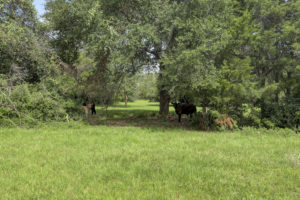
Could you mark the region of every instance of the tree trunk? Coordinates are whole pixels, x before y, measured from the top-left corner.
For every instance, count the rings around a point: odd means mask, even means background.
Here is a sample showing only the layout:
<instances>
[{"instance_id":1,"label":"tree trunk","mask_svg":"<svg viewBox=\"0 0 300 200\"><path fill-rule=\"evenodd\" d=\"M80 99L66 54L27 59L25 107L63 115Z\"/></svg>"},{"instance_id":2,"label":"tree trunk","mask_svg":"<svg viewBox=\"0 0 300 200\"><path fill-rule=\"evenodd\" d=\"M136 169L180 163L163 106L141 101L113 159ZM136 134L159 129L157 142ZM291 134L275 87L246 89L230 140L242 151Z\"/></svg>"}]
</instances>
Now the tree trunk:
<instances>
[{"instance_id":1,"label":"tree trunk","mask_svg":"<svg viewBox=\"0 0 300 200\"><path fill-rule=\"evenodd\" d=\"M160 112L159 112L160 114L165 116L169 114L169 110L170 96L169 96L167 91L165 90L161 90L160 93Z\"/></svg>"},{"instance_id":2,"label":"tree trunk","mask_svg":"<svg viewBox=\"0 0 300 200\"><path fill-rule=\"evenodd\" d=\"M206 105L203 105L202 108L202 112L203 116L206 115L207 112Z\"/></svg>"},{"instance_id":3,"label":"tree trunk","mask_svg":"<svg viewBox=\"0 0 300 200\"><path fill-rule=\"evenodd\" d=\"M261 98L260 102L260 106L261 112L260 110L261 115L260 113L261 117L261 120L265 119L263 118L268 118L267 109L266 102L265 104L265 99L263 98Z\"/></svg>"},{"instance_id":4,"label":"tree trunk","mask_svg":"<svg viewBox=\"0 0 300 200\"><path fill-rule=\"evenodd\" d=\"M290 97L291 93L291 84L288 84L286 90L286 96L289 97ZM292 73L291 72L287 72L287 80L291 80L292 76Z\"/></svg>"},{"instance_id":5,"label":"tree trunk","mask_svg":"<svg viewBox=\"0 0 300 200\"><path fill-rule=\"evenodd\" d=\"M278 105L279 101L279 92L278 88L275 92L275 101ZM275 77L275 82L278 83L279 83L279 74L280 73L276 72Z\"/></svg>"},{"instance_id":6,"label":"tree trunk","mask_svg":"<svg viewBox=\"0 0 300 200\"><path fill-rule=\"evenodd\" d=\"M202 111L203 121L206 122L207 122L208 118L207 111L207 106L208 105L204 104L202 106ZM206 128L208 127L203 127Z\"/></svg>"},{"instance_id":7,"label":"tree trunk","mask_svg":"<svg viewBox=\"0 0 300 200\"><path fill-rule=\"evenodd\" d=\"M125 94L125 107L127 107L127 102L128 98L126 92Z\"/></svg>"},{"instance_id":8,"label":"tree trunk","mask_svg":"<svg viewBox=\"0 0 300 200\"><path fill-rule=\"evenodd\" d=\"M160 109L159 114L165 116L167 116L169 113L169 109L170 97L167 90L165 89L165 85L161 82L163 82L163 72L165 69L165 65L164 67L163 63L160 63L160 73L158 78L159 84L162 84L159 86L160 104Z\"/></svg>"}]
</instances>

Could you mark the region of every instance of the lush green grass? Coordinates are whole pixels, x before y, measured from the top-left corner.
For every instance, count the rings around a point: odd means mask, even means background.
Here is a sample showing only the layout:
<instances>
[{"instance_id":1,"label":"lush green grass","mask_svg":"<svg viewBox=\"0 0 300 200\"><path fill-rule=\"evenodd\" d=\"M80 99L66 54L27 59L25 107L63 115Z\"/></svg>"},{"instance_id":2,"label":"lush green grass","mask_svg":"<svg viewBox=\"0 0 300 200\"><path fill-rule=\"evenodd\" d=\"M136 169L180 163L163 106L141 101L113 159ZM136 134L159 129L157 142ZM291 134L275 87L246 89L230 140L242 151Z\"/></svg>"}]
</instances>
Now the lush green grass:
<instances>
[{"instance_id":1,"label":"lush green grass","mask_svg":"<svg viewBox=\"0 0 300 200\"><path fill-rule=\"evenodd\" d=\"M108 116L106 119L106 114L104 109L100 107L97 107L97 116L92 116L86 121L93 125L102 125L133 126L159 127L170 128L178 128L178 127L191 129L192 128L188 122L188 117L185 115L182 116L182 123L177 123L178 118L172 105L171 104L169 108L170 112L169 116L165 118L161 118L159 115L159 102L149 102L145 100L140 100L133 102L129 102L126 108L124 102L116 104L116 105L109 107L108 112Z\"/></svg>"},{"instance_id":2,"label":"lush green grass","mask_svg":"<svg viewBox=\"0 0 300 200\"><path fill-rule=\"evenodd\" d=\"M150 111L158 111L159 109L159 103L157 102L150 102L146 100L138 100L134 102L128 102L128 104L126 108L124 102L121 102L111 107L110 106L110 110L126 110L130 109L131 110L135 110ZM174 111L174 109L171 105L169 109Z\"/></svg>"},{"instance_id":3,"label":"lush green grass","mask_svg":"<svg viewBox=\"0 0 300 200\"><path fill-rule=\"evenodd\" d=\"M165 199L300 199L300 135L281 135L260 133L254 130L218 133L191 131L180 129L167 129L155 127L141 127L91 126L78 122L67 124L58 124L38 129L0 129L0 199ZM111 109L119 110L124 108L115 107ZM152 112L152 106L146 107Z\"/></svg>"},{"instance_id":4,"label":"lush green grass","mask_svg":"<svg viewBox=\"0 0 300 200\"><path fill-rule=\"evenodd\" d=\"M128 104L126 108L124 104L125 103L118 103L118 104L111 107L109 107L109 117L112 118L118 119L122 118L126 119L129 117L139 117L143 118L146 116L153 115L157 115L159 110L159 103L157 102L150 102L143 100L137 100L139 101L132 102L128 102ZM171 105L169 110L173 113L174 113L174 109ZM101 113L104 110L100 110Z\"/></svg>"}]
</instances>

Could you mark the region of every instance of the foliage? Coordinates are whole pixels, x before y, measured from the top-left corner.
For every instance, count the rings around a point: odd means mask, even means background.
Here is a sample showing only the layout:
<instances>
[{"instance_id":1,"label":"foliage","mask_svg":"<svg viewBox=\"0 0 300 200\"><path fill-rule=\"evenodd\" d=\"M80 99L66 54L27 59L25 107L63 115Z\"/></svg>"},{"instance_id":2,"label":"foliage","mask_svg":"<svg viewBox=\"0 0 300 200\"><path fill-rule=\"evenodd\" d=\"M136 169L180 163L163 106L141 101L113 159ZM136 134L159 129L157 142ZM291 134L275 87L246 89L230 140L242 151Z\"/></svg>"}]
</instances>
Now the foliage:
<instances>
[{"instance_id":1,"label":"foliage","mask_svg":"<svg viewBox=\"0 0 300 200\"><path fill-rule=\"evenodd\" d=\"M65 120L66 115L66 111L64 107L65 104L62 98L58 94L57 92L47 90L44 83L48 81L47 80L38 84L28 84L26 83L14 86L9 86L9 80L2 80L0 90L1 117L1 126L12 126L35 125L40 122L52 120L58 121Z\"/></svg>"},{"instance_id":2,"label":"foliage","mask_svg":"<svg viewBox=\"0 0 300 200\"><path fill-rule=\"evenodd\" d=\"M1 80L10 80L9 86L11 90L18 87L25 87L39 88L45 77L51 77L56 84L49 84L45 87L67 103L63 106L66 112L75 116L82 101L93 101L107 108L119 100L133 100L140 98L156 100L160 102L160 114L167 117L170 101L179 101L183 99L202 107L202 112L204 119L209 115L208 110L214 110L224 116L229 115L237 121L238 126L249 126L275 128L286 127L297 130L299 122L300 89L299 46L300 41L299 22L299 1L266 0L258 1L221 0L217 1L191 0L187 1L177 0L139 0L126 0L122 1L112 0L51 0L46 3L46 12L43 23L38 21L31 0L5 0L0 2L0 68Z\"/></svg>"},{"instance_id":3,"label":"foliage","mask_svg":"<svg viewBox=\"0 0 300 200\"><path fill-rule=\"evenodd\" d=\"M1 13L0 18L0 74L4 74L10 76L23 75L19 76L20 80L14 80L17 82L24 81L32 83L38 82L45 76L56 70L53 67L52 53L48 48L47 43L44 42L42 37L39 37L38 33L39 25L36 19L36 12L32 5L32 1L28 0L16 1L4 0L6 1L1 1L0 6Z\"/></svg>"},{"instance_id":4,"label":"foliage","mask_svg":"<svg viewBox=\"0 0 300 200\"><path fill-rule=\"evenodd\" d=\"M299 43L299 30L296 30L299 22L299 12L298 12L300 4L295 1L279 1L276 5L271 1L263 1L256 6L260 6L257 13L255 20L262 28L259 33L257 39L253 41L252 63L255 67L254 70L260 83L260 87L263 91L260 99L261 115L261 119L268 123L264 125L268 126L285 127L295 127L297 124L295 116L298 109L299 101L298 97L296 94L299 89L296 84L293 84L294 80L298 77L299 72L296 66L299 61L299 55L294 47Z\"/></svg>"},{"instance_id":5,"label":"foliage","mask_svg":"<svg viewBox=\"0 0 300 200\"><path fill-rule=\"evenodd\" d=\"M139 98L148 100L153 101L159 101L159 95L157 89L157 82L158 74L156 73L146 73L144 74L138 74L136 77L137 87L136 89L138 93Z\"/></svg>"},{"instance_id":6,"label":"foliage","mask_svg":"<svg viewBox=\"0 0 300 200\"><path fill-rule=\"evenodd\" d=\"M230 125L228 124L229 120L227 115L221 114L218 111L214 110L210 110L205 113L201 112L196 112L198 113L194 114L190 121L190 124L195 127L199 130L206 131L218 131L216 130L222 131L227 130L231 130L231 124L233 128L236 128L237 127L234 121L233 120L233 124L230 120ZM218 122L222 122L223 123L218 123Z\"/></svg>"},{"instance_id":7,"label":"foliage","mask_svg":"<svg viewBox=\"0 0 300 200\"><path fill-rule=\"evenodd\" d=\"M5 0L0 2L0 61L0 110L1 126L12 126L35 125L42 121L56 120L61 121L66 115L61 91L57 90L60 81L59 70L55 62L56 57L54 52L52 51L43 34L43 26L37 21L36 12L30 0L10 1ZM50 84L51 81L56 84ZM56 79L52 79L54 76Z\"/></svg>"}]
</instances>

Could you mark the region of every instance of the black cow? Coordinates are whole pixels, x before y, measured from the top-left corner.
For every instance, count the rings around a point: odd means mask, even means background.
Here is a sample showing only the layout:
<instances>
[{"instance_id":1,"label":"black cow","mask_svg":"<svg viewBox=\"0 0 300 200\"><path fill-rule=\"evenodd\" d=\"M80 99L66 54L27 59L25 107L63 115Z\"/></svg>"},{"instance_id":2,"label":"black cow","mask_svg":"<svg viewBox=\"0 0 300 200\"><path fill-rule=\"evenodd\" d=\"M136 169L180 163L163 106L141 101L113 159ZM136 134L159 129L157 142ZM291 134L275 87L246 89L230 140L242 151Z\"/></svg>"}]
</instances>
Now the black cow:
<instances>
[{"instance_id":1,"label":"black cow","mask_svg":"<svg viewBox=\"0 0 300 200\"><path fill-rule=\"evenodd\" d=\"M95 114L96 114L95 103L93 102L92 101L91 106L92 115Z\"/></svg>"},{"instance_id":2,"label":"black cow","mask_svg":"<svg viewBox=\"0 0 300 200\"><path fill-rule=\"evenodd\" d=\"M192 104L187 104L177 103L173 103L173 105L175 109L176 113L178 116L178 121L181 122L181 115L183 114L190 115L191 118L192 116L193 115L191 114L196 113L197 109L196 111L196 106Z\"/></svg>"}]
</instances>

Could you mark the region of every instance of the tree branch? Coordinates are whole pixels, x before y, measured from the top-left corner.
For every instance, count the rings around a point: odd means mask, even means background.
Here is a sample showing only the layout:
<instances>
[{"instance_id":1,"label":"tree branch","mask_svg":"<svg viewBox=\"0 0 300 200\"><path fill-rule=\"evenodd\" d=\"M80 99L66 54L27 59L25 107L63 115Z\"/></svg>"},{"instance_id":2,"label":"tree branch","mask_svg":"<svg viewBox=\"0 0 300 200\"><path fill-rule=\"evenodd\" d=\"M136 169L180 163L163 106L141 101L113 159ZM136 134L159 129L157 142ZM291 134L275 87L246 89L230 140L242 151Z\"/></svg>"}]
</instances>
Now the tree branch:
<instances>
[{"instance_id":1,"label":"tree branch","mask_svg":"<svg viewBox=\"0 0 300 200\"><path fill-rule=\"evenodd\" d=\"M168 52L173 47L175 43L175 39L178 33L178 29L175 27L173 27L170 35L169 40L167 44L166 52Z\"/></svg>"},{"instance_id":2,"label":"tree branch","mask_svg":"<svg viewBox=\"0 0 300 200\"><path fill-rule=\"evenodd\" d=\"M161 48L159 51L159 48L152 50L151 51L148 47L144 46L142 46L138 48L141 49L148 53L152 54L153 55L158 59L160 59L160 55L158 54L161 52Z\"/></svg>"}]
</instances>

